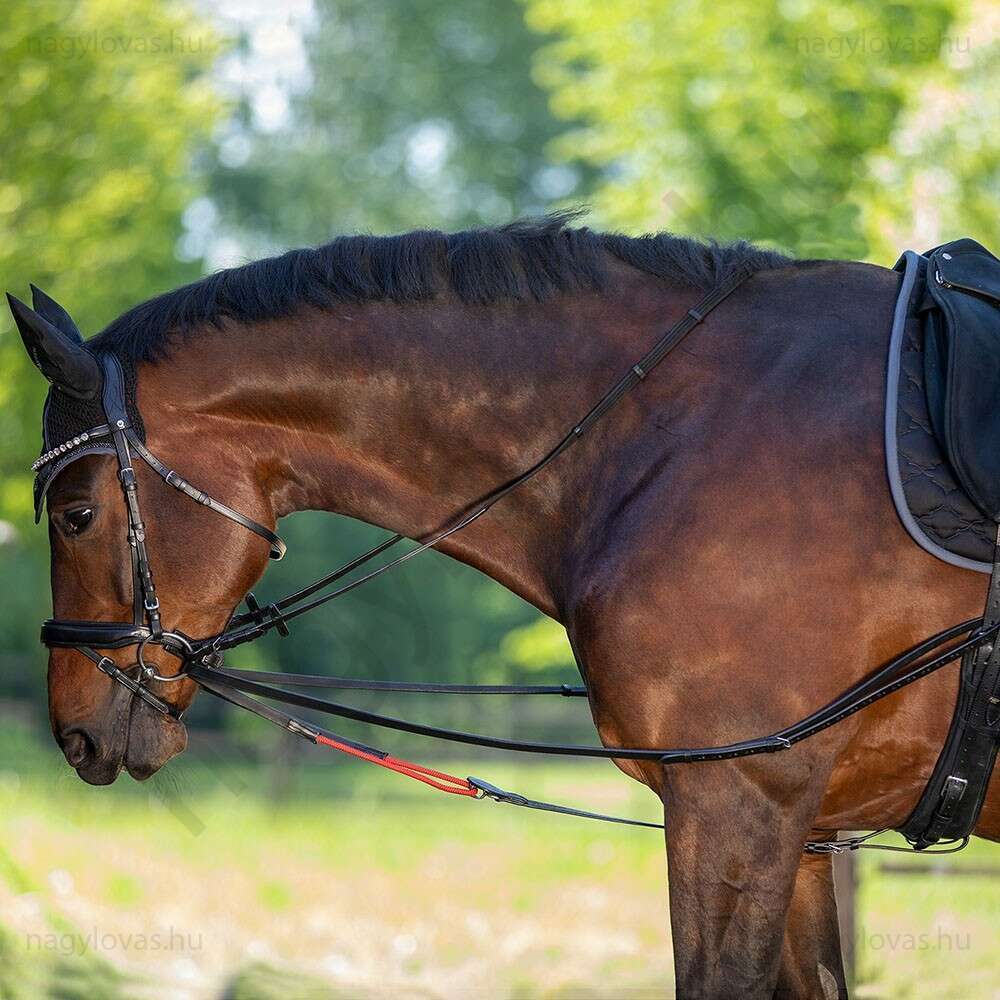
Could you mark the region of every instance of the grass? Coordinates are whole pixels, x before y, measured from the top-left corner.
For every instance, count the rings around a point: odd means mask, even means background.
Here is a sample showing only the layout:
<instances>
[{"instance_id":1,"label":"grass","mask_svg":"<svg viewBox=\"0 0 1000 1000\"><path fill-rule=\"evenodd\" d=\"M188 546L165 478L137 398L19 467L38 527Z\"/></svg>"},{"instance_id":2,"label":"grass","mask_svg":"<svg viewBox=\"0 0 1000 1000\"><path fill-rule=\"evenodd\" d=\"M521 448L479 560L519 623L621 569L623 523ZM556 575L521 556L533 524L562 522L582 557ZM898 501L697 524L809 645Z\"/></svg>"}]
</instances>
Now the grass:
<instances>
[{"instance_id":1,"label":"grass","mask_svg":"<svg viewBox=\"0 0 1000 1000\"><path fill-rule=\"evenodd\" d=\"M292 791L271 774L278 801L254 793L265 777L253 764L235 765L196 755L176 763L173 774L145 787L123 782L102 790L82 786L48 749L35 748L28 755L4 753L0 783L0 907L7 930L0 940L0 998L66 997L267 1000L280 997L556 1000L666 996L672 978L661 836L439 795L358 763L309 754ZM878 865L904 856L873 853L862 860L857 953L862 997L996 999L1000 878L882 873ZM525 793L655 820L659 809L650 794L602 763L515 764L449 761L448 770L477 773ZM1000 865L1000 849L979 842L952 865Z\"/></svg>"}]
</instances>

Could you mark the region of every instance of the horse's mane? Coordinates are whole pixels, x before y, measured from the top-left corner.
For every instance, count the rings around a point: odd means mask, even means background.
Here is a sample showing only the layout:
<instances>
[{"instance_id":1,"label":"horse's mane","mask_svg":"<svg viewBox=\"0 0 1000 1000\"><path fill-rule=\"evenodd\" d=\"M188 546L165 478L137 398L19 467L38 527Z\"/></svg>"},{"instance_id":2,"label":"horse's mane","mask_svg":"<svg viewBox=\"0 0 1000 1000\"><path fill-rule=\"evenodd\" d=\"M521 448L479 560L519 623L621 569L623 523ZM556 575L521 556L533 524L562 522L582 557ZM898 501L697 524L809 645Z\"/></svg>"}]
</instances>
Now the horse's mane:
<instances>
[{"instance_id":1,"label":"horse's mane","mask_svg":"<svg viewBox=\"0 0 1000 1000\"><path fill-rule=\"evenodd\" d=\"M172 336L227 319L248 323L286 316L305 305L328 309L338 304L370 301L417 302L449 291L466 304L486 305L506 301L543 300L566 290L601 290L607 277L603 251L636 268L660 278L706 289L725 279L737 266L755 270L783 266L789 258L742 241L728 244L708 243L664 233L632 237L571 227L578 212L563 212L501 226L447 234L436 231L416 231L396 236L344 235L322 246L296 250L216 273L141 303L115 320L87 344L94 351L112 351L132 361L155 360L166 355Z\"/></svg>"}]
</instances>

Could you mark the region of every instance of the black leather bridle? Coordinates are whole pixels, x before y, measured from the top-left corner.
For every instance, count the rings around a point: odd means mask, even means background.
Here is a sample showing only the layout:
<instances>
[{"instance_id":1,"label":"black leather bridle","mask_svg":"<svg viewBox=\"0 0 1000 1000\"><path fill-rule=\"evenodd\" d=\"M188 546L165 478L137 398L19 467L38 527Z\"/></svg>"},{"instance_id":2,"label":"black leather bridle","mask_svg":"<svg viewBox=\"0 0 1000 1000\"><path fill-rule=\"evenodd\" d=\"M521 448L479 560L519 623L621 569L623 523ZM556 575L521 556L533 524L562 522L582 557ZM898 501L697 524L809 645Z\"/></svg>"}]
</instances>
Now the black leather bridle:
<instances>
[{"instance_id":1,"label":"black leather bridle","mask_svg":"<svg viewBox=\"0 0 1000 1000\"><path fill-rule=\"evenodd\" d=\"M150 681L175 682L185 677L197 646L182 632L165 630L148 555L133 455L138 455L165 483L263 538L269 543L271 558L280 559L286 551L285 543L271 530L198 489L158 459L139 438L131 423L125 402L124 379L120 363L112 354L99 357L103 374L102 403L107 420L43 454L33 467L36 472L76 448L96 442L110 442L118 463L118 475L128 516L128 540L132 570L133 622L115 622L50 619L42 624L41 640L47 647L75 648L105 673L159 712L178 718L178 710L147 688ZM161 675L144 661L143 652L150 645L160 646L181 660L181 668L177 674ZM122 670L111 658L95 650L114 650L136 646L136 664L129 670Z\"/></svg>"},{"instance_id":2,"label":"black leather bridle","mask_svg":"<svg viewBox=\"0 0 1000 1000\"><path fill-rule=\"evenodd\" d=\"M158 712L179 719L179 710L148 688L150 682L172 683L188 677L213 694L314 743L323 743L397 770L446 790L531 808L638 826L660 826L597 814L524 798L477 778L457 779L392 758L383 752L329 732L259 701L258 697L377 726L472 745L532 753L655 761L665 765L730 759L783 751L967 654L991 648L1000 630L1000 611L944 629L890 661L808 716L770 735L721 746L672 749L581 746L508 740L409 722L272 686L420 692L451 694L587 695L585 687L564 685L536 686L417 684L226 669L222 652L255 640L273 630L287 636L290 621L365 584L435 546L474 521L564 453L650 372L703 318L751 275L741 270L706 295L604 394L594 407L533 465L456 516L449 524L402 555L332 590L327 588L404 540L395 534L324 577L264 608L248 593L248 611L233 615L222 633L195 640L180 632L164 629L149 560L133 461L136 454L169 486L267 540L272 558L280 559L287 549L277 534L192 485L156 457L143 443L129 418L121 366L113 355L100 356L104 379L102 400L106 421L45 452L32 467L44 480L35 495L39 503L53 478L78 454L96 451L116 455L126 508L133 583L133 620L129 623L51 619L42 624L41 641L48 647L73 648ZM877 832L861 837L805 843L805 850L820 853L872 846L888 850L907 850L864 843ZM162 675L144 662L143 651L150 645L159 646L181 661L177 674ZM136 663L126 671L97 650L113 650L136 647ZM961 833L943 842L954 845L936 853L960 849L970 839ZM459 788L438 785L441 778L459 782ZM1000 596L1000 544L995 584Z\"/></svg>"}]
</instances>

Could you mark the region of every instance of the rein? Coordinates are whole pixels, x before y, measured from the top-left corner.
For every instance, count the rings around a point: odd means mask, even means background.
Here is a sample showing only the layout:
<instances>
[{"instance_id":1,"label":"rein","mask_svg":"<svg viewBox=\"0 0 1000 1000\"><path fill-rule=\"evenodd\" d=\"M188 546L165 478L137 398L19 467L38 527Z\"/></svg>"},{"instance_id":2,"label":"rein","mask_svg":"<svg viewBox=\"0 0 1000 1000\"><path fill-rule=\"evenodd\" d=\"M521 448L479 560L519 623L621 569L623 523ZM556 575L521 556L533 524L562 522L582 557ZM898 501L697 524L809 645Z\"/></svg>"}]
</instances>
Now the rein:
<instances>
[{"instance_id":1,"label":"rein","mask_svg":"<svg viewBox=\"0 0 1000 1000\"><path fill-rule=\"evenodd\" d=\"M645 378L709 313L747 280L752 272L741 270L704 297L658 340L651 350L629 369L561 440L534 464L454 517L451 524L422 541L412 550L322 596L307 600L404 540L404 535L395 534L312 584L261 610L253 601L249 612L234 617L225 631L211 640L211 651L223 651L255 640L273 629L287 635L287 622L344 595L427 551L482 517L498 502L533 478L570 448L622 398Z\"/></svg>"},{"instance_id":2,"label":"rein","mask_svg":"<svg viewBox=\"0 0 1000 1000\"><path fill-rule=\"evenodd\" d=\"M448 793L592 819L643 827L663 828L657 824L594 813L526 798L474 777L460 778L410 762L310 724L263 702L261 698L380 727L468 745L539 754L656 761L662 765L724 760L785 750L957 659L1000 633L1000 624L974 619L943 630L887 663L805 718L770 735L715 747L658 749L574 745L518 741L435 727L374 713L281 687L477 695L586 696L585 687L565 685L471 685L412 683L238 670L223 666L223 652L254 641L275 629L284 637L291 621L364 585L434 547L471 524L562 455L653 370L706 316L747 280L751 272L741 269L705 296L656 342L549 451L523 472L456 514L445 526L404 553L331 590L334 585L405 539L397 533L307 586L263 608L249 593L246 612L234 614L222 632L201 640L164 629L145 541L133 455L145 463L167 484L266 540L273 559L281 559L287 547L277 534L192 485L156 457L141 440L128 417L121 366L113 354L99 357L104 377L102 401L107 421L43 454L33 467L37 471L63 459L64 453L96 439L110 438L127 509L133 584L133 621L117 622L50 619L42 624L41 641L50 648L75 648L112 679L160 713L178 719L179 711L148 686L151 682L174 683L187 677L216 697L256 715L300 737L394 771ZM162 648L181 661L177 674L160 675L144 661L143 652L151 644ZM842 841L806 842L805 850L819 853L879 846L863 843L875 833ZM126 670L98 651L134 647L136 663Z\"/></svg>"}]
</instances>

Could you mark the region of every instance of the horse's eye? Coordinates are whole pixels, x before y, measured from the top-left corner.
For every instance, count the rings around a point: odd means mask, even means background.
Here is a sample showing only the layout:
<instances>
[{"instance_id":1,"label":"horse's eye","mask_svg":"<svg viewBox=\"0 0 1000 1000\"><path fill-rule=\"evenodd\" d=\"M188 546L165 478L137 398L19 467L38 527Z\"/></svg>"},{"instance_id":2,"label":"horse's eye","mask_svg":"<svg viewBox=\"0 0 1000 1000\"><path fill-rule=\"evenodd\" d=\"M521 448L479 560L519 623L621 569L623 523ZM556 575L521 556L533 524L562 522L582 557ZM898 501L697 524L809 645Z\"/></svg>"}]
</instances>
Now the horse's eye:
<instances>
[{"instance_id":1,"label":"horse's eye","mask_svg":"<svg viewBox=\"0 0 1000 1000\"><path fill-rule=\"evenodd\" d=\"M93 516L93 509L88 507L82 507L69 510L64 513L63 517L67 530L71 534L79 534L91 523Z\"/></svg>"}]
</instances>

